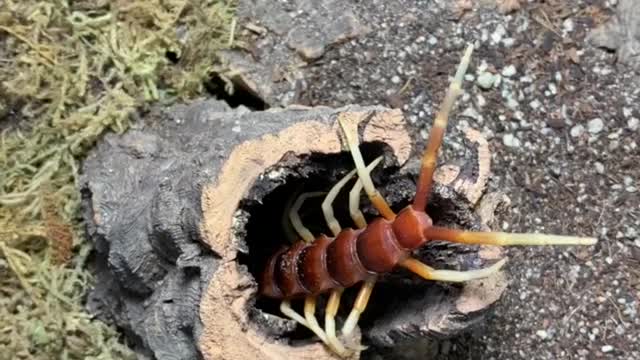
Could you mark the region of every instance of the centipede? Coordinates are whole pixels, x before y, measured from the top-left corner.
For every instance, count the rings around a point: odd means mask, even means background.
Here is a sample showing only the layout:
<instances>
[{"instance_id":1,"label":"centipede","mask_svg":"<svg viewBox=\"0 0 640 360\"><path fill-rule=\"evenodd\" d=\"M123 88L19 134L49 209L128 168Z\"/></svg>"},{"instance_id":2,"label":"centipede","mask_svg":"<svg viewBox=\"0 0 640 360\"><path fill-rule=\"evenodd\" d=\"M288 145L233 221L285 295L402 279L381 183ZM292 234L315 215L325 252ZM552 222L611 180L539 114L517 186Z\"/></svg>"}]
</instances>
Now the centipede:
<instances>
[{"instance_id":1,"label":"centipede","mask_svg":"<svg viewBox=\"0 0 640 360\"><path fill-rule=\"evenodd\" d=\"M364 161L359 149L357 136L338 120L346 144L356 167L341 179L326 193L305 193L300 195L289 211L289 218L300 239L289 246L278 249L268 260L259 280L260 295L281 301L280 310L284 315L309 329L333 352L341 357L350 356L356 349L346 347L339 338L335 321L344 289L360 286L351 310L340 330L340 336L348 336L354 331L362 314L365 310L375 284L380 275L404 268L426 280L459 283L488 277L500 270L507 261L506 257L485 268L463 271L434 269L411 255L418 249L435 240L474 245L518 246L565 245L596 245L597 238L531 233L479 232L434 226L432 219L426 212L438 156L451 111L457 98L461 95L464 76L470 63L474 46L469 44L463 55L431 127L422 159L413 202L396 214L373 184L370 172L384 159L380 156L367 165ZM322 211L332 236L322 234L316 237L302 224L298 212L306 199L323 194ZM342 228L333 213L332 204L343 187L357 174L357 179L349 194L349 211L355 227ZM359 207L360 195L363 189L379 216L367 223ZM324 328L320 325L315 315L318 296L328 295L325 311ZM295 311L290 303L296 300L304 300L304 315Z\"/></svg>"}]
</instances>

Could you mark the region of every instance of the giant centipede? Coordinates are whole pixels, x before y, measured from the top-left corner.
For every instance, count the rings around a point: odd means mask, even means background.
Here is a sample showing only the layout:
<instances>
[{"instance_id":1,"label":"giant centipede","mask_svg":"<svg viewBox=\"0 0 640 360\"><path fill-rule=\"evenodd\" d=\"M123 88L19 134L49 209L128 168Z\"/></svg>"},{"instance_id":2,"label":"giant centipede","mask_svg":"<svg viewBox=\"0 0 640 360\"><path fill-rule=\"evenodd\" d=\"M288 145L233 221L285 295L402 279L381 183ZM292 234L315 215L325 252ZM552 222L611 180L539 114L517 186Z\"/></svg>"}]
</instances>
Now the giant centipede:
<instances>
[{"instance_id":1,"label":"giant centipede","mask_svg":"<svg viewBox=\"0 0 640 360\"><path fill-rule=\"evenodd\" d=\"M291 218L302 239L274 253L268 260L260 280L260 295L282 300L281 310L284 314L311 329L331 350L340 355L346 355L352 352L343 345L336 335L334 318L337 312L342 291L359 283L363 284L342 330L344 336L352 332L365 308L378 275L390 272L399 267L405 268L428 280L459 282L487 277L499 270L507 259L500 260L488 268L465 271L439 270L433 269L412 256L412 252L434 239L466 244L505 245L591 245L596 243L596 238L534 234L515 234L499 232L475 232L434 226L431 218L425 211L432 185L437 155L443 139L450 112L456 99L462 91L463 77L469 64L473 46L469 46L464 54L431 129L423 157L414 201L396 215L373 185L369 173L380 159L365 167L355 136L340 124L355 164L356 169L335 185L325 200L328 207L323 206L325 217L334 236L321 235L314 238L296 219L298 209L293 209ZM359 179L351 193L359 194L363 187L372 203L381 215L367 224L357 208L356 197L351 197L350 206L353 219L358 228L340 228L330 209L335 194L356 172ZM325 293L331 293L325 313L324 331L319 325L315 317L316 297ZM304 317L296 313L290 306L290 300L305 298Z\"/></svg>"}]
</instances>

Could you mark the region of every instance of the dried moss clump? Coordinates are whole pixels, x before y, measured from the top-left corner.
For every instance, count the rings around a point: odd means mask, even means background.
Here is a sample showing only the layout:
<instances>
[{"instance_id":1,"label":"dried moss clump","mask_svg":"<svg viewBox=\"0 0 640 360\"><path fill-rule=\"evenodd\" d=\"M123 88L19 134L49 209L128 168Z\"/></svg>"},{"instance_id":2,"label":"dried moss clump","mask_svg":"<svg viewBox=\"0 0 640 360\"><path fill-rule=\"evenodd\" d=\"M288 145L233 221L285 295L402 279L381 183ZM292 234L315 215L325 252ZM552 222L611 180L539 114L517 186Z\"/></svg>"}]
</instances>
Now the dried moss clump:
<instances>
[{"instance_id":1,"label":"dried moss clump","mask_svg":"<svg viewBox=\"0 0 640 360\"><path fill-rule=\"evenodd\" d=\"M101 135L108 131L123 132L129 127L132 113L149 102L169 103L176 99L196 96L203 91L203 81L216 69L216 51L233 45L234 2L221 0L86 0L82 1L48 0L6 0L0 3L0 166L0 357L7 356L16 359L85 358L120 359L133 357L131 352L118 342L117 333L84 312L82 306L83 295L92 280L83 267L88 248L84 243L78 216L79 196L76 189L78 162Z\"/></svg>"}]
</instances>

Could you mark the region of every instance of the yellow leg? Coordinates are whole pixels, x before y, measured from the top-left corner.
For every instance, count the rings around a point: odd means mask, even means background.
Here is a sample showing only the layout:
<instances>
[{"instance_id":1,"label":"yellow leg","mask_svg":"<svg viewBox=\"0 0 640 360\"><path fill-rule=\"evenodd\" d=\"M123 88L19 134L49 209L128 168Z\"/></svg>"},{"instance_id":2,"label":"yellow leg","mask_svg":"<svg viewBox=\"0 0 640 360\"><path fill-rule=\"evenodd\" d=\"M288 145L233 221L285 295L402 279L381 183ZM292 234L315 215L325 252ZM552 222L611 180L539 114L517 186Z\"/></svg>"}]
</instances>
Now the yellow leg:
<instances>
[{"instance_id":1,"label":"yellow leg","mask_svg":"<svg viewBox=\"0 0 640 360\"><path fill-rule=\"evenodd\" d=\"M322 204L323 215L324 215L327 224L334 236L337 236L341 230L341 227L334 215L332 205L335 199L340 191L349 180L357 173L355 169L350 172L334 185L327 195Z\"/></svg>"},{"instance_id":2,"label":"yellow leg","mask_svg":"<svg viewBox=\"0 0 640 360\"><path fill-rule=\"evenodd\" d=\"M359 204L360 194L363 187L363 183L361 179L359 179L354 185L349 195L349 204L350 214L352 219L358 228L362 228L366 227L366 222L363 214L359 208ZM373 169L384 159L381 155L368 165L365 170L368 177Z\"/></svg>"},{"instance_id":3,"label":"yellow leg","mask_svg":"<svg viewBox=\"0 0 640 360\"><path fill-rule=\"evenodd\" d=\"M308 328L312 331L325 343L327 343L326 335L318 325L313 313L315 309L315 298L309 297L305 302L305 313L306 319L294 311L291 307L289 300L283 300L280 307L281 312L293 320L303 325ZM309 303L309 299L313 299L311 303Z\"/></svg>"},{"instance_id":4,"label":"yellow leg","mask_svg":"<svg viewBox=\"0 0 640 360\"><path fill-rule=\"evenodd\" d=\"M304 311L305 315L305 319L307 323L307 327L311 330L325 343L327 343L327 338L325 333L319 325L315 316L316 301L315 297L310 296L305 298L305 302Z\"/></svg>"},{"instance_id":5,"label":"yellow leg","mask_svg":"<svg viewBox=\"0 0 640 360\"><path fill-rule=\"evenodd\" d=\"M437 270L425 264L414 258L409 258L400 263L401 266L417 274L423 278L429 280L452 282L464 282L477 279L486 278L499 270L506 262L506 258L499 261L490 267L481 269L465 271L441 270Z\"/></svg>"},{"instance_id":6,"label":"yellow leg","mask_svg":"<svg viewBox=\"0 0 640 360\"><path fill-rule=\"evenodd\" d=\"M376 189L369 174L366 170L363 158L358 146L357 134L352 134L340 120L339 123L345 136L346 142L348 146L355 164L358 175L363 184L366 193L373 205L380 213L383 217L389 220L393 220L396 216L386 201Z\"/></svg>"},{"instance_id":7,"label":"yellow leg","mask_svg":"<svg viewBox=\"0 0 640 360\"><path fill-rule=\"evenodd\" d=\"M311 197L317 197L326 194L322 192L310 192L308 193L304 193L299 196L291 208L289 212L289 218L292 225L296 231L299 235L304 241L309 243L314 241L314 237L312 233L305 227L301 220L299 215L299 211L301 207L305 200Z\"/></svg>"},{"instance_id":8,"label":"yellow leg","mask_svg":"<svg viewBox=\"0 0 640 360\"><path fill-rule=\"evenodd\" d=\"M354 329L358 321L361 314L365 309L367 305L374 286L377 278L372 278L364 281L364 282L359 292L353 307L342 329L342 333L345 335L349 335Z\"/></svg>"},{"instance_id":9,"label":"yellow leg","mask_svg":"<svg viewBox=\"0 0 640 360\"><path fill-rule=\"evenodd\" d=\"M325 330L327 337L328 342L330 346L334 351L340 355L345 354L348 352L341 342L337 338L335 328L335 317L337 313L340 303L340 299L343 292L342 288L332 290L325 311Z\"/></svg>"}]
</instances>

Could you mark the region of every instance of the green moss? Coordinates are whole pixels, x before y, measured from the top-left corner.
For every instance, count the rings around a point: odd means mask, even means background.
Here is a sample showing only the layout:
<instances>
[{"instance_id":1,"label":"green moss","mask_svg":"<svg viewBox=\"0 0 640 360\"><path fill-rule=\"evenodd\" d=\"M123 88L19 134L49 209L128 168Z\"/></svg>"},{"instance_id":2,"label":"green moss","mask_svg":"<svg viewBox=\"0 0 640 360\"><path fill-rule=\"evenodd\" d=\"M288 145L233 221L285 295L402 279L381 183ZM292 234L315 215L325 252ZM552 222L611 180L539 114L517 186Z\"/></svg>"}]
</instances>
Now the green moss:
<instances>
[{"instance_id":1,"label":"green moss","mask_svg":"<svg viewBox=\"0 0 640 360\"><path fill-rule=\"evenodd\" d=\"M83 311L82 299L92 279L84 269L84 255L89 250L84 241L78 214L79 196L76 186L79 162L89 148L107 131L123 132L129 127L131 114L142 105L158 101L169 103L179 98L190 98L203 92L203 82L217 66L216 53L233 43L234 5L232 1L181 0L144 0L122 1L6 0L0 4L0 126L0 250L0 352L22 359L46 359L51 358L86 359L130 358L133 354L120 344L115 331L95 320ZM179 60L176 64L168 60L167 53L175 54Z\"/></svg>"}]
</instances>

